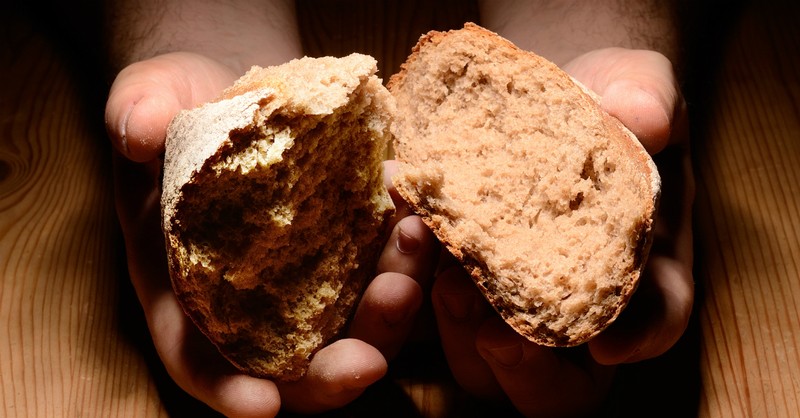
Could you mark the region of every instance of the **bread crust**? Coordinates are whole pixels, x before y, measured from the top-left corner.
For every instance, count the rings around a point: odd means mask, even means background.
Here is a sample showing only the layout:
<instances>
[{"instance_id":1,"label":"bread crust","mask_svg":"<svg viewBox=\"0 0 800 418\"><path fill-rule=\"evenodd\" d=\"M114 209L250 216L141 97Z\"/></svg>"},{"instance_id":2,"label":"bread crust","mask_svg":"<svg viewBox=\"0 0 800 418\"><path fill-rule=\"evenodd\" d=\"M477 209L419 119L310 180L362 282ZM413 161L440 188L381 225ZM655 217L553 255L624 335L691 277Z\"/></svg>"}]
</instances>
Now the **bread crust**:
<instances>
[{"instance_id":1,"label":"bread crust","mask_svg":"<svg viewBox=\"0 0 800 418\"><path fill-rule=\"evenodd\" d=\"M652 243L653 224L660 193L660 179L656 166L635 136L616 119L602 110L594 94L551 63L532 53L521 50L503 37L469 22L463 29L447 32L434 31L422 36L398 74L391 77L387 86L398 101L398 111L393 128L396 138L395 150L402 167L393 180L399 193L421 217L447 248L461 263L489 302L507 323L519 333L537 344L560 347L582 344L598 334L616 319L628 303L638 284ZM439 141L450 127L436 124L432 119L429 123L436 126L435 130L421 132L414 127L428 122L414 124L416 119L428 119L429 112L410 112L400 104L409 96L413 98L412 86L419 82L421 71L429 71L436 59L446 59L437 56L438 49L458 52L452 54L462 56L479 55L478 45L491 44L492 64L502 68L506 62L522 62L537 73L570 91L574 111L593 115L595 123L620 150L619 158L630 161L639 169L632 175L646 179L645 198L639 203L641 216L630 225L630 262L616 272L614 292L619 294L589 306L584 306L581 314L567 319L568 325L554 325L572 314L562 313L567 310L556 306L555 311L563 312L554 317L538 317L543 309L528 306L523 309L515 299L529 287L534 288L529 294L538 294L537 286L552 292L552 284L525 284L507 285L509 278L500 269L487 266L493 256L473 249L474 243L466 242L453 226L478 215L466 213L446 213L459 210L447 205L447 199L456 199L452 194L445 195L442 178L452 174L445 168L434 168L443 172L433 173L417 166L433 166L429 161L437 158L432 151L418 151L425 147L425 141ZM475 108L489 105L478 98L469 105ZM474 171L492 171L490 167L476 166ZM557 289L563 292L579 292L573 286L569 290ZM448 94L459 87L447 86ZM470 142L473 138L463 137L460 142ZM451 64L457 70L464 63ZM469 58L466 65L477 65ZM446 68L449 63L436 63ZM472 223L481 223L484 219L477 219ZM561 301L544 303L557 305Z\"/></svg>"},{"instance_id":2,"label":"bread crust","mask_svg":"<svg viewBox=\"0 0 800 418\"><path fill-rule=\"evenodd\" d=\"M304 58L276 67L252 69L215 101L177 115L169 126L162 186L162 222L173 289L186 314L233 365L249 375L290 382L303 376L314 353L337 336L351 315L366 282L372 276L385 239L387 223L395 208L383 183L382 162L389 141L388 118L391 112L391 98L375 74L377 64L371 57L356 54L343 58Z\"/></svg>"}]
</instances>

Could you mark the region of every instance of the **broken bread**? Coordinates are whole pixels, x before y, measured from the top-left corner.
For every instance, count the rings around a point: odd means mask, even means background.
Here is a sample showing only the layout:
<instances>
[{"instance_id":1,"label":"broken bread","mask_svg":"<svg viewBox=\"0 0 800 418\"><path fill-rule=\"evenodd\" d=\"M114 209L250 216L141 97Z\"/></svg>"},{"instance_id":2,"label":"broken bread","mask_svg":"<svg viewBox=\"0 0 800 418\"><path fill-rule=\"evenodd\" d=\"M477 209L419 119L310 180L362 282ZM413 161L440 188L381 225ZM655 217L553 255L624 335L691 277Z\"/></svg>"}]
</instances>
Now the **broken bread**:
<instances>
[{"instance_id":1,"label":"broken bread","mask_svg":"<svg viewBox=\"0 0 800 418\"><path fill-rule=\"evenodd\" d=\"M183 309L226 358L247 374L283 381L297 380L305 373L312 355L337 335L349 317L366 281L374 273L388 219L395 209L383 182L382 165L390 137L388 126L393 101L376 73L376 60L364 55L355 54L342 58L305 58L268 68L254 67L225 92L219 100L178 114L169 126L163 172L162 220L172 284Z\"/></svg>"},{"instance_id":2,"label":"broken bread","mask_svg":"<svg viewBox=\"0 0 800 418\"><path fill-rule=\"evenodd\" d=\"M511 327L535 343L548 346L574 346L587 341L607 327L619 315L636 289L649 249L661 180L654 163L636 138L620 122L603 111L592 94L550 62L472 23L460 30L424 34L401 69L387 84L398 106L392 129L396 138L395 151L401 167L393 181L397 189L456 258L460 260L488 300Z\"/></svg>"}]
</instances>

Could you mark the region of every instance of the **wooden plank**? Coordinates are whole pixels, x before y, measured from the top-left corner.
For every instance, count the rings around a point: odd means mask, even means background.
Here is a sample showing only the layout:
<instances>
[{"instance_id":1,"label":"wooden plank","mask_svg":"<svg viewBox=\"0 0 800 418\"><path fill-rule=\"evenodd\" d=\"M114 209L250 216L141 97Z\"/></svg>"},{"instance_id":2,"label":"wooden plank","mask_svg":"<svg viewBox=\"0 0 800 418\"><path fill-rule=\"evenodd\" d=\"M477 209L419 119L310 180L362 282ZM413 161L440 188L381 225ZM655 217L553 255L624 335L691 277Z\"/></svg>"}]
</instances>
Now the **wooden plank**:
<instances>
[{"instance_id":1,"label":"wooden plank","mask_svg":"<svg viewBox=\"0 0 800 418\"><path fill-rule=\"evenodd\" d=\"M62 59L40 33L20 20L2 18L3 47L0 51L0 223L0 402L0 415L8 417L114 416L137 417L166 416L143 358L120 331L119 295L118 236L112 199L108 147L98 130L96 109L88 109Z\"/></svg>"},{"instance_id":2,"label":"wooden plank","mask_svg":"<svg viewBox=\"0 0 800 418\"><path fill-rule=\"evenodd\" d=\"M140 334L135 345L126 333L143 320L118 305L135 303L130 289L119 286L126 278L120 273L119 239L113 209L108 146L95 118L102 111L86 103L76 79L40 32L8 16L0 18L0 167L0 415L9 417L110 416L154 417L191 410L211 413L186 400L172 385L162 383L163 371L147 362L149 342ZM794 417L800 408L800 83L800 5L790 0L748 5L720 55L719 68L707 82L713 84L694 123L700 136L694 138L698 187L696 214L698 300L700 337L700 417ZM362 52L389 57L380 62L384 78L394 72L419 34L436 21L440 30L461 19L427 3L414 1L399 8L380 2L354 14L345 0L323 15L301 15L301 23L325 29L305 45L312 54L341 54L349 41ZM372 416L390 403L389 416L455 416L476 411L472 402L452 384L438 356L415 363L413 355L353 405L325 416ZM628 368L640 390L650 390L669 364L669 359ZM349 23L366 20L387 31L368 43ZM411 25L400 30L396 14L419 6ZM388 33L403 32L403 42L388 44ZM299 1L300 7L309 7L310 1Z\"/></svg>"},{"instance_id":3,"label":"wooden plank","mask_svg":"<svg viewBox=\"0 0 800 418\"><path fill-rule=\"evenodd\" d=\"M703 338L701 350L702 391L699 411L701 417L794 417L800 409L800 235L800 140L800 34L797 23L800 19L800 8L793 2L753 2L744 11L725 48L706 120L698 121L705 124L705 136L696 139L698 178L697 222L699 282L704 294L700 315Z\"/></svg>"}]
</instances>

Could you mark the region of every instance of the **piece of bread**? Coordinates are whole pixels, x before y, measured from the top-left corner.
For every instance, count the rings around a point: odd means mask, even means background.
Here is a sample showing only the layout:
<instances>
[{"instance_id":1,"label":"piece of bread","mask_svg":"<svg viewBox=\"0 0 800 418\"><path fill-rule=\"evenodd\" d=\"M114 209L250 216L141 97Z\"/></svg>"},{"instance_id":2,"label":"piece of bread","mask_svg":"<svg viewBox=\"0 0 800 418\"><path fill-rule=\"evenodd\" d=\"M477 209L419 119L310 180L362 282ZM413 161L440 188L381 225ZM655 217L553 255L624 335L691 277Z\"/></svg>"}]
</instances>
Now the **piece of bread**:
<instances>
[{"instance_id":1,"label":"piece of bread","mask_svg":"<svg viewBox=\"0 0 800 418\"><path fill-rule=\"evenodd\" d=\"M518 48L496 34L469 23L463 29L444 33L434 31L422 37L400 72L387 83L396 101L397 111L392 128L396 141L395 150L402 167L392 182L454 256L460 260L496 311L517 331L539 345L571 346L583 343L605 329L621 312L636 288L648 251L660 186L657 168L637 139L616 119L605 113L590 93L549 61Z\"/></svg>"},{"instance_id":2,"label":"piece of bread","mask_svg":"<svg viewBox=\"0 0 800 418\"><path fill-rule=\"evenodd\" d=\"M392 99L376 74L376 61L371 57L355 54L342 58L303 58L275 67L251 69L216 101L177 115L168 128L163 178L162 220L173 287L185 312L235 366L252 375L284 381L296 380L305 373L312 354L336 336L350 315L367 279L373 275L388 219L395 209L383 182L382 165L388 143Z\"/></svg>"}]
</instances>

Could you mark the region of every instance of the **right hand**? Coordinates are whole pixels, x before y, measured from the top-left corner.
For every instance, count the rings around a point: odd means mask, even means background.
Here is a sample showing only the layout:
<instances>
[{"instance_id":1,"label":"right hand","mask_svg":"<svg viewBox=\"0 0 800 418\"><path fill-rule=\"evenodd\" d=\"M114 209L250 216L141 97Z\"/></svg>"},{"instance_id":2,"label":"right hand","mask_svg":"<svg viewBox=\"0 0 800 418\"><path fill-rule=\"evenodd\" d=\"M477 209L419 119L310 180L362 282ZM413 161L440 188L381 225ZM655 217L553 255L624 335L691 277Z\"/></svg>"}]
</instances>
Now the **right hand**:
<instances>
[{"instance_id":1,"label":"right hand","mask_svg":"<svg viewBox=\"0 0 800 418\"><path fill-rule=\"evenodd\" d=\"M435 239L418 217L411 216L403 202L395 197L398 213L392 223L394 230L378 264L380 273L366 288L347 336L321 349L313 358L307 374L298 382L283 384L242 374L223 358L183 312L170 284L160 223L160 174L167 126L177 112L215 98L240 75L223 64L201 55L186 53L170 53L133 64L121 71L112 86L106 106L106 127L116 150L114 160L116 203L125 243L130 277L144 312L154 345L171 378L186 392L225 415L234 417L275 416L281 408L297 412L314 413L343 406L358 397L365 388L383 376L387 369L387 360L396 354L413 324L422 300L421 281L430 276L437 255Z\"/></svg>"}]
</instances>

